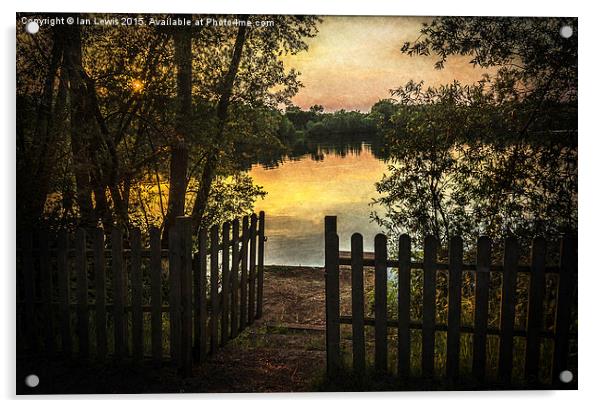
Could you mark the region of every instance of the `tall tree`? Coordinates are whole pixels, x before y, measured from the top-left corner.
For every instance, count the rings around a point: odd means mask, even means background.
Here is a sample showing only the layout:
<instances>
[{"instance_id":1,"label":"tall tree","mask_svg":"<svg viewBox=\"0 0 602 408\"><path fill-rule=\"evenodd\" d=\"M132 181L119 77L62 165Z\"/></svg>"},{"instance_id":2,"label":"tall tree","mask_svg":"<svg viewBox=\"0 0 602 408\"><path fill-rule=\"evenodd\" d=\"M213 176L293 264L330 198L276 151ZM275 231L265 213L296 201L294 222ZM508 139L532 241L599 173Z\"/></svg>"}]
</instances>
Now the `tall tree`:
<instances>
[{"instance_id":1,"label":"tall tree","mask_svg":"<svg viewBox=\"0 0 602 408\"><path fill-rule=\"evenodd\" d=\"M65 51L64 66L69 81L70 117L70 131L76 189L76 199L81 215L81 224L86 227L96 227L97 221L92 196L93 192L91 172L96 171L98 180L98 168L94 169L94 166L90 159L91 149L90 145L96 133L96 122L89 104L86 84L82 75L83 71L82 54L82 45L80 29L78 25L68 26L64 31L65 39ZM106 202L103 191L96 199L98 205Z\"/></svg>"},{"instance_id":2,"label":"tall tree","mask_svg":"<svg viewBox=\"0 0 602 408\"><path fill-rule=\"evenodd\" d=\"M163 232L163 243L167 243L169 230L175 223L176 217L184 215L187 188L188 184L188 168L189 150L188 145L191 141L192 89L192 34L189 26L176 29L173 35L175 54L175 64L177 72L177 109L175 131L171 139L170 152L170 179L167 214L164 221ZM184 17L190 19L190 15Z\"/></svg>"},{"instance_id":3,"label":"tall tree","mask_svg":"<svg viewBox=\"0 0 602 408\"><path fill-rule=\"evenodd\" d=\"M220 150L219 146L223 144L224 132L235 79L239 68L246 36L246 26L239 26L231 59L227 73L224 78L220 97L216 108L217 126L217 130L215 139L212 144L217 144L216 148L211 149L205 162L202 173L199 189L196 196L193 210L194 220L194 228L198 228L199 223L205 212L209 197L212 182L215 175ZM248 16L243 16L242 20L247 20Z\"/></svg>"}]
</instances>

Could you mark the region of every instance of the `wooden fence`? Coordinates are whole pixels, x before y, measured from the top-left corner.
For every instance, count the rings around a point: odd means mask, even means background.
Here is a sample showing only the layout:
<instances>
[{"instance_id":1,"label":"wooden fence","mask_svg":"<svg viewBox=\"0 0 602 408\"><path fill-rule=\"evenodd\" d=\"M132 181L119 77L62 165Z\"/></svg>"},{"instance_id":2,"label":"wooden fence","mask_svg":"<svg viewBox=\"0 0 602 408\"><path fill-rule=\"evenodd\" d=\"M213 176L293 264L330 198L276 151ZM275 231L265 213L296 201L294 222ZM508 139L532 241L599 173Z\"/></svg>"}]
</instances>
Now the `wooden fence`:
<instances>
[{"instance_id":1,"label":"wooden fence","mask_svg":"<svg viewBox=\"0 0 602 408\"><path fill-rule=\"evenodd\" d=\"M262 212L242 219L242 226L239 219L200 232L194 238L189 217L179 217L174 228L170 229L168 249L162 249L159 229L151 228L148 248L143 248L140 229L131 230L127 241L121 230L115 228L110 233L99 229L78 229L73 240L69 233L53 235L46 232L23 233L17 255L17 333L18 355L36 354L50 357L56 356L103 362L109 357L117 361L127 359L137 363L149 357L157 367L167 360L180 369L184 375L189 375L194 361L200 362L262 315L265 216Z\"/></svg>"},{"instance_id":2,"label":"wooden fence","mask_svg":"<svg viewBox=\"0 0 602 408\"><path fill-rule=\"evenodd\" d=\"M493 383L511 385L513 369L522 371L526 385L541 385L539 373L541 363L551 366L552 387L576 387L576 381L569 385L560 383L559 374L568 368L569 340L577 337L570 329L576 322L571 313L572 308L576 313L577 237L567 236L562 238L559 265L546 266L546 242L540 238L534 239L531 249L531 265L519 265L519 249L516 238L505 239L503 265L494 265L491 261L491 240L487 237L478 238L475 264L464 264L463 243L460 237L451 237L447 264L438 262L437 256L439 244L434 236L425 237L422 261L412 261L410 236L404 234L399 237L399 250L397 259L388 259L386 235L376 234L373 254L363 253L363 237L355 233L351 239L351 253L340 252L335 217L330 216L325 219L325 243L327 346L327 371L331 378L337 376L342 367L341 344L341 324L352 324L352 373L361 377L366 371L366 349L365 326L374 326L374 373L385 374L389 366L389 327L397 331L397 374L401 379L411 377L410 361L412 350L411 331L420 331L421 338L419 346L421 378L433 378L436 332L445 332L445 379L456 381L460 379L460 336L465 333L471 336L472 365L468 380L484 384L486 376L487 351L487 338L493 336L499 339L497 351L497 377ZM473 298L474 312L472 325L461 324L462 304L462 275L464 271L474 271ZM529 275L526 330L515 327L517 299L517 277L519 273ZM544 293L547 275L556 275L554 326L552 330L545 328L543 322ZM410 318L411 272L422 270L422 320L416 321ZM340 316L340 265L351 265L351 316ZM491 272L502 273L501 301L499 307L499 327L489 326L490 309ZM387 286L390 282L386 268L397 268L397 320L390 320L387 315ZM446 323L436 322L438 310L436 302L436 278L438 271L446 271ZM374 267L374 318L365 317L364 270L366 266ZM516 350L515 337L524 338L526 343L522 367L514 367ZM542 339L553 341L553 351L549 357L552 361L543 361Z\"/></svg>"}]
</instances>

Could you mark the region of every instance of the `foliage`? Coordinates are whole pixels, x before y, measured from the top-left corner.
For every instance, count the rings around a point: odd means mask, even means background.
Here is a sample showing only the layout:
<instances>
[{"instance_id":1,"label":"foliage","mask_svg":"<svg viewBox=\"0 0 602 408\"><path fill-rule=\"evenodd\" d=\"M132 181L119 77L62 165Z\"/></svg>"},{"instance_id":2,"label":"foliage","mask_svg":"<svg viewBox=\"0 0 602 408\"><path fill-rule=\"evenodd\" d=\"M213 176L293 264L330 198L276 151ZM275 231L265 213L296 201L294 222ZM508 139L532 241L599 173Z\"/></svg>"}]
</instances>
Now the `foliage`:
<instances>
[{"instance_id":1,"label":"foliage","mask_svg":"<svg viewBox=\"0 0 602 408\"><path fill-rule=\"evenodd\" d=\"M297 135L292 126L275 108L282 104L288 104L300 85L297 71L285 68L281 57L307 50L305 38L315 36L318 18L295 16L258 16L275 22L271 28L248 27L239 68L236 73L223 134L220 139L216 105L223 93L223 86L237 32L235 28L212 27L191 29L192 76L191 113L184 124L179 109L175 48L179 39L175 31L183 28L100 26L67 27L58 25L33 36L19 32L17 44L17 144L18 203L24 203L17 217L21 226L42 222L71 227L81 225L83 212L80 203L90 202L94 223L147 226L151 223L160 226L165 216L171 178L169 153L177 146L184 147L188 157L185 167L186 184L191 183L186 194L186 209L199 187L194 183L203 177L202 171L210 154L220 156L212 184L220 193L234 194L236 184L245 195L234 195L233 203L218 206L209 203L207 219L220 218L216 211L232 215L234 210L247 212L259 193L240 172L252 162L283 151L288 143L294 144ZM79 87L75 73L81 75L84 86ZM77 134L85 134L82 140L74 140ZM85 124L87 129L80 128L76 119ZM76 66L81 52L81 67ZM87 116L75 115L78 109ZM77 141L84 149L75 149Z\"/></svg>"},{"instance_id":2,"label":"foliage","mask_svg":"<svg viewBox=\"0 0 602 408\"><path fill-rule=\"evenodd\" d=\"M309 121L306 125L308 138L315 140L322 140L342 135L359 134L371 134L375 133L376 129L371 117L358 111L350 111L340 110L333 113L322 113L314 120Z\"/></svg>"},{"instance_id":3,"label":"foliage","mask_svg":"<svg viewBox=\"0 0 602 408\"><path fill-rule=\"evenodd\" d=\"M220 225L227 221L234 219L243 215L250 215L253 211L253 204L259 198L263 198L267 193L263 190L261 186L254 185L251 177L246 172L237 172L233 176L225 177L219 177L214 180L212 188L207 211L207 215L204 221L204 226L208 227L212 225Z\"/></svg>"},{"instance_id":4,"label":"foliage","mask_svg":"<svg viewBox=\"0 0 602 408\"><path fill-rule=\"evenodd\" d=\"M537 235L552 237L577 230L576 34L564 40L558 32L562 24L570 23L576 31L576 21L559 19L524 19L438 18L423 28L421 39L412 44L405 44L401 50L411 55L437 54L440 58L435 67L443 68L449 54L473 55L472 64L498 68L495 76L485 75L481 81L472 85L453 84L424 88L422 83L411 82L391 92L397 101L393 110L390 102L381 103L373 110L380 111L378 123L391 154L390 173L376 185L381 197L375 200L386 208L384 216L373 215L376 221L396 235L401 232L409 232L420 241L429 233L444 241L453 234L462 234L470 246L480 234L488 234L498 243L504 235L513 234L525 242Z\"/></svg>"}]
</instances>

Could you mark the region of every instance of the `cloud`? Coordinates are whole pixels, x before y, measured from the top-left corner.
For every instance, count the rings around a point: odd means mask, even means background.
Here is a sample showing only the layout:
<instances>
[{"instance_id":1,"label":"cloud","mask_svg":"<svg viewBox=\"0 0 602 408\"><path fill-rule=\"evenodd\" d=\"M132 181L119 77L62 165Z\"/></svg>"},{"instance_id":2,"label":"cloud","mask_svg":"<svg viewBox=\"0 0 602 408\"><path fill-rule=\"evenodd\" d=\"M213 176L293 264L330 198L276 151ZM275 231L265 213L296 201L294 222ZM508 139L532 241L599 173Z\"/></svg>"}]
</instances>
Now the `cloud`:
<instances>
[{"instance_id":1,"label":"cloud","mask_svg":"<svg viewBox=\"0 0 602 408\"><path fill-rule=\"evenodd\" d=\"M390 90L403 85L410 80L424 80L427 85L437 85L449 83L456 79L466 83L473 83L479 80L486 71L469 64L470 57L453 56L449 59L445 69L437 70L433 67L437 57L409 56L401 54L400 49L404 41L412 41L418 38L422 23L430 21L430 17L384 17L362 16L327 16L319 27L319 32L316 37L308 40L309 51L292 56L286 56L284 61L287 68L294 68L301 72L301 80L304 86L293 99L294 103L306 109L315 104L322 104L328 112L340 109L368 111L373 104L380 99L390 97Z\"/></svg>"}]
</instances>

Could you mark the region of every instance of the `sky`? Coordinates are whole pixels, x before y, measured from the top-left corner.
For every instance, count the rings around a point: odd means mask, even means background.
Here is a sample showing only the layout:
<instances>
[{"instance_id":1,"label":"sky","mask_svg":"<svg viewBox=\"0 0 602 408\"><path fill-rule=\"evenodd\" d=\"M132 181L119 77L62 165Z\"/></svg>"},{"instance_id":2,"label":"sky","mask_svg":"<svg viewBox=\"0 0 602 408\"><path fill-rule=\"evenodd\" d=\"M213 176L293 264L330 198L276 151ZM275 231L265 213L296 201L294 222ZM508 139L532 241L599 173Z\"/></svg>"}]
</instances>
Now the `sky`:
<instances>
[{"instance_id":1,"label":"sky","mask_svg":"<svg viewBox=\"0 0 602 408\"><path fill-rule=\"evenodd\" d=\"M421 24L431 19L427 17L330 16L326 16L319 26L317 36L307 40L309 50L292 56L286 56L284 60L286 68L294 68L301 72L300 79L304 86L293 99L293 103L305 109L315 104L322 104L326 111L334 111L339 109L369 111L372 105L380 99L390 97L390 90L402 86L410 80L424 80L426 85L436 85L449 83L456 79L464 83L471 84L479 80L485 71L469 64L470 57L452 56L442 71L434 68L437 57L411 56L404 55L399 51L404 41L414 41L419 37Z\"/></svg>"}]
</instances>

